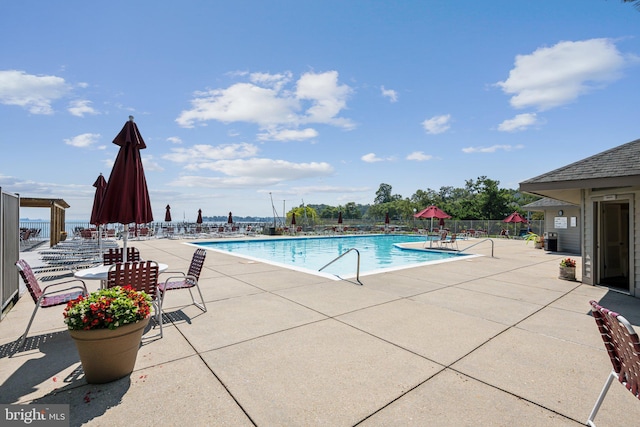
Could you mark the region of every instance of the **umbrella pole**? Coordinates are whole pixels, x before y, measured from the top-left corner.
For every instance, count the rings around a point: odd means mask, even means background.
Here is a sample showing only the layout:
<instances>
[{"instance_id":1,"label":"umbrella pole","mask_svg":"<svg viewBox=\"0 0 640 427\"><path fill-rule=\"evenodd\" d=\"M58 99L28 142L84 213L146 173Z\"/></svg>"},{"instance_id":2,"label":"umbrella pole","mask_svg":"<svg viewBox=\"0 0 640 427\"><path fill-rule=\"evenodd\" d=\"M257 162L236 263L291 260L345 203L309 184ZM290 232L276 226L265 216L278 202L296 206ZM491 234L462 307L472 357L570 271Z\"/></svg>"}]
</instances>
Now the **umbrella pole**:
<instances>
[{"instance_id":1,"label":"umbrella pole","mask_svg":"<svg viewBox=\"0 0 640 427\"><path fill-rule=\"evenodd\" d=\"M99 254L101 257L103 252L102 243L102 224L98 225L98 234L99 250Z\"/></svg>"},{"instance_id":2,"label":"umbrella pole","mask_svg":"<svg viewBox=\"0 0 640 427\"><path fill-rule=\"evenodd\" d=\"M129 231L129 227L128 224L125 224L124 226L123 237L123 260L126 260L127 247L127 243Z\"/></svg>"}]
</instances>

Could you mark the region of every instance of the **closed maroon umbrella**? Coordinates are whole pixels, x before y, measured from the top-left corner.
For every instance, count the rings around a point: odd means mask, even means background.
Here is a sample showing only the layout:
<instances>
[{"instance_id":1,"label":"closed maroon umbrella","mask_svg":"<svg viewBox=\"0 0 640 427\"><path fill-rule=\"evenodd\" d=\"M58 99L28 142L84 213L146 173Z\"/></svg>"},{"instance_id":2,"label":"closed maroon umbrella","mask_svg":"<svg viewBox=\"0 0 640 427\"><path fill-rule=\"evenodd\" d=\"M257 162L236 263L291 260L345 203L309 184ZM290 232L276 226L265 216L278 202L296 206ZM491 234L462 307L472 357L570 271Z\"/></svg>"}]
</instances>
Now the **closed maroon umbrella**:
<instances>
[{"instance_id":1,"label":"closed maroon umbrella","mask_svg":"<svg viewBox=\"0 0 640 427\"><path fill-rule=\"evenodd\" d=\"M292 215L291 223L292 225L296 225L296 219L295 212L293 212Z\"/></svg>"},{"instance_id":2,"label":"closed maroon umbrella","mask_svg":"<svg viewBox=\"0 0 640 427\"><path fill-rule=\"evenodd\" d=\"M342 213L340 210L338 217L338 224L342 224L343 222Z\"/></svg>"},{"instance_id":3,"label":"closed maroon umbrella","mask_svg":"<svg viewBox=\"0 0 640 427\"><path fill-rule=\"evenodd\" d=\"M232 212L229 212L227 223L231 224L233 223Z\"/></svg>"},{"instance_id":4,"label":"closed maroon umbrella","mask_svg":"<svg viewBox=\"0 0 640 427\"><path fill-rule=\"evenodd\" d=\"M164 221L166 222L170 222L172 221L170 209L171 209L169 204L168 206L167 204L166 209Z\"/></svg>"},{"instance_id":5,"label":"closed maroon umbrella","mask_svg":"<svg viewBox=\"0 0 640 427\"><path fill-rule=\"evenodd\" d=\"M125 227L123 246L126 248L128 233L128 223L143 224L154 221L143 167L139 151L147 147L133 119L130 115L128 120L113 142L120 147L107 186L102 206L97 221L104 224L111 223L122 223Z\"/></svg>"},{"instance_id":6,"label":"closed maroon umbrella","mask_svg":"<svg viewBox=\"0 0 640 427\"><path fill-rule=\"evenodd\" d=\"M202 216L202 212L200 208L198 211L198 214L196 222L198 224L202 224L203 221Z\"/></svg>"},{"instance_id":7,"label":"closed maroon umbrella","mask_svg":"<svg viewBox=\"0 0 640 427\"><path fill-rule=\"evenodd\" d=\"M98 216L102 205L104 200L105 191L107 186L107 183L101 172L99 176L96 180L93 185L96 189L94 197L94 201L90 220L90 224L98 226L102 224L98 220Z\"/></svg>"},{"instance_id":8,"label":"closed maroon umbrella","mask_svg":"<svg viewBox=\"0 0 640 427\"><path fill-rule=\"evenodd\" d=\"M102 224L98 220L98 215L102 205L104 198L107 183L101 172L99 176L96 180L93 185L96 189L94 197L94 202L93 206L90 220L90 224L95 225L98 229L98 240L100 252L102 252Z\"/></svg>"},{"instance_id":9,"label":"closed maroon umbrella","mask_svg":"<svg viewBox=\"0 0 640 427\"><path fill-rule=\"evenodd\" d=\"M390 224L390 219L388 211L385 216L385 224L388 224L386 225Z\"/></svg>"}]
</instances>

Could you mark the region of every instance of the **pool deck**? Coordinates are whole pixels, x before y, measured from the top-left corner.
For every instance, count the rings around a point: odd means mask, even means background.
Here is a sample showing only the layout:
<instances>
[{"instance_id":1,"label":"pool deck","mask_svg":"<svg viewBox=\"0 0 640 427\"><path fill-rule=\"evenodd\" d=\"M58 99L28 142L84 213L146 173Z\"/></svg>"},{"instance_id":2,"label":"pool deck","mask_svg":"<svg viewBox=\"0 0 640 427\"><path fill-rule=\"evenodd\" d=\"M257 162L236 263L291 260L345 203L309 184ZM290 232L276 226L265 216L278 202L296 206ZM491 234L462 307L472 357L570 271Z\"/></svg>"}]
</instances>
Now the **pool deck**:
<instances>
[{"instance_id":1,"label":"pool deck","mask_svg":"<svg viewBox=\"0 0 640 427\"><path fill-rule=\"evenodd\" d=\"M0 403L62 403L70 405L70 425L128 425L136 419L152 425L230 426L583 426L611 368L588 303L592 299L625 315L635 326L640 325L640 299L602 288L558 279L558 263L566 254L540 251L520 240L494 239L493 258L489 240L470 250L485 256L361 277L362 286L209 251L200 280L208 310L205 314L190 304L188 291L169 292L165 304L167 323L162 340L153 338L158 328L146 332L132 376L108 384L90 385L84 381L77 353L62 321L61 308L39 309L24 350L9 356L33 309L33 301L25 294L0 322ZM595 420L599 427L639 424L640 401L618 384L614 382ZM154 239L128 242L139 248L143 258L168 264L171 270L186 270L195 249L188 240ZM458 241L461 249L480 240ZM97 289L98 282L86 282L90 289Z\"/></svg>"}]
</instances>

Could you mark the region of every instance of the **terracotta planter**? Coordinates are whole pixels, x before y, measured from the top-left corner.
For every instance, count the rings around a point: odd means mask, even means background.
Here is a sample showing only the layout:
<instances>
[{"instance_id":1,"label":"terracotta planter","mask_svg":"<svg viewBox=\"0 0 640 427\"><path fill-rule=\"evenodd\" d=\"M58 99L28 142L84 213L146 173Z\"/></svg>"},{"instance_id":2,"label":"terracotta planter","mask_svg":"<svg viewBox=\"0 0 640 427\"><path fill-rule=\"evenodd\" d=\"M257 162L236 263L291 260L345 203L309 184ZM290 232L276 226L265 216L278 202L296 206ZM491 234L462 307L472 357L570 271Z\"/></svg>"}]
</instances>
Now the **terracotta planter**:
<instances>
[{"instance_id":1,"label":"terracotta planter","mask_svg":"<svg viewBox=\"0 0 640 427\"><path fill-rule=\"evenodd\" d=\"M575 281L576 279L575 272L576 268L574 267L566 267L560 266L559 269L559 278L564 280L568 280Z\"/></svg>"},{"instance_id":2,"label":"terracotta planter","mask_svg":"<svg viewBox=\"0 0 640 427\"><path fill-rule=\"evenodd\" d=\"M85 376L86 382L96 384L110 382L126 376L133 371L143 332L149 321L148 318L136 323L123 326L113 330L108 329L88 330L69 330L71 336L74 340L79 354Z\"/></svg>"}]
</instances>

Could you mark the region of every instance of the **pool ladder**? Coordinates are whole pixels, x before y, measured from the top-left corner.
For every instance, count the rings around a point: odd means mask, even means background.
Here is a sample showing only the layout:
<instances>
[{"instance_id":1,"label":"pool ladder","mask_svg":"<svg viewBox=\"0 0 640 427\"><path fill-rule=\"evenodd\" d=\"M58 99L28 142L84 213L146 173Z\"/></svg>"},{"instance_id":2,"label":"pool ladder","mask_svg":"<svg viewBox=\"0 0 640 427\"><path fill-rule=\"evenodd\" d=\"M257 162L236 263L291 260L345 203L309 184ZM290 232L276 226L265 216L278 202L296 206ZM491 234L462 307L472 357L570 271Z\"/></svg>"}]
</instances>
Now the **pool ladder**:
<instances>
[{"instance_id":1,"label":"pool ladder","mask_svg":"<svg viewBox=\"0 0 640 427\"><path fill-rule=\"evenodd\" d=\"M321 271L327 267L340 259L347 254L353 251L357 252L357 263L356 280L360 285L364 285L363 284L359 279L360 265L360 254L357 248L351 248L346 251L325 265L317 271Z\"/></svg>"}]
</instances>

